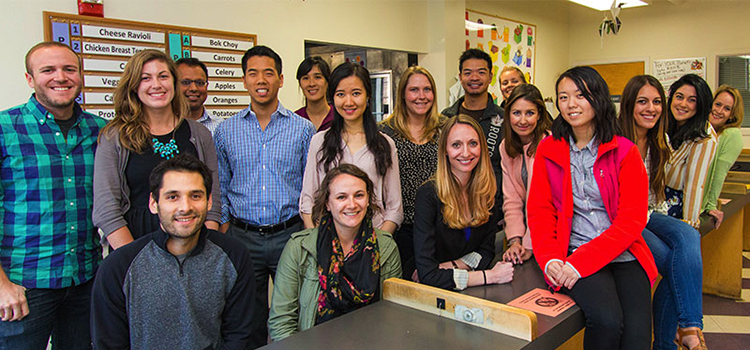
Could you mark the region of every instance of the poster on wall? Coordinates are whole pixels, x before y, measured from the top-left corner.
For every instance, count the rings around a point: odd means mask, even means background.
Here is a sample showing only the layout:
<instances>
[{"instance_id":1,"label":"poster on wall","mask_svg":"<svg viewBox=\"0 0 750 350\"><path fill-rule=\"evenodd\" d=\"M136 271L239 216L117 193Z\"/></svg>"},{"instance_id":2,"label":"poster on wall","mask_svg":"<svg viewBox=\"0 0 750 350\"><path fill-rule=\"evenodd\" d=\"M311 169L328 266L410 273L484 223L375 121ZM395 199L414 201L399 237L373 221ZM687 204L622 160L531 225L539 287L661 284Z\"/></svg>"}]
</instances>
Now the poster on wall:
<instances>
[{"instance_id":1,"label":"poster on wall","mask_svg":"<svg viewBox=\"0 0 750 350\"><path fill-rule=\"evenodd\" d=\"M706 80L706 57L698 57L696 58L666 59L662 60L653 60L653 66L652 75L658 79L666 91L668 90L672 83L673 83L681 77L686 74L692 73L697 75Z\"/></svg>"},{"instance_id":2,"label":"poster on wall","mask_svg":"<svg viewBox=\"0 0 750 350\"><path fill-rule=\"evenodd\" d=\"M535 25L496 16L468 9L465 12L466 25L465 34L465 50L476 48L488 53L493 60L492 75L489 91L498 105L502 99L502 95L500 91L499 75L504 67L509 66L519 68L525 75L527 82L534 83L535 68L537 29Z\"/></svg>"}]
</instances>

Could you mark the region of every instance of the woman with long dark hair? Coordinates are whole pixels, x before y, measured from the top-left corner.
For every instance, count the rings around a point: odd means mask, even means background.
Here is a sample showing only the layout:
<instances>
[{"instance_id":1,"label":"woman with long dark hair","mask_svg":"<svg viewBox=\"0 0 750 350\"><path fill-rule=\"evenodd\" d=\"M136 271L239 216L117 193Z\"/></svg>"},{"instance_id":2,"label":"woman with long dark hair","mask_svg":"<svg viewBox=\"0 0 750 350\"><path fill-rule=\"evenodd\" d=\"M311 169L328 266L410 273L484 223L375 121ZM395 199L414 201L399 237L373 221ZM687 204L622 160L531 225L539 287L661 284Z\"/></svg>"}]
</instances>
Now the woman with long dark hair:
<instances>
[{"instance_id":1,"label":"woman with long dark hair","mask_svg":"<svg viewBox=\"0 0 750 350\"><path fill-rule=\"evenodd\" d=\"M712 96L710 88L702 78L694 74L688 74L683 76L671 85L669 91L668 128L667 132L672 150L671 156L666 165L666 201L669 207L668 214L683 220L697 229L700 224L700 215L705 181L716 150L717 139L716 132L708 121L712 102Z\"/></svg>"},{"instance_id":2,"label":"woman with long dark hair","mask_svg":"<svg viewBox=\"0 0 750 350\"><path fill-rule=\"evenodd\" d=\"M534 254L550 285L570 295L582 309L586 322L584 349L648 349L651 335L650 287L657 273L652 256L641 234L645 226L648 200L648 179L636 145L619 135L615 107L610 98L609 89L603 78L592 67L574 67L563 73L556 82L557 107L561 114L552 124L552 135L538 145L527 209Z\"/></svg>"},{"instance_id":3,"label":"woman with long dark hair","mask_svg":"<svg viewBox=\"0 0 750 350\"><path fill-rule=\"evenodd\" d=\"M382 213L377 213L373 218L373 224L377 228L393 233L403 219L398 161L394 142L391 138L379 132L375 119L371 112L369 101L372 94L369 73L363 66L352 63L342 63L332 73L327 96L334 104L334 118L331 128L313 136L311 141L300 200L300 212L306 228L314 228L312 218L313 196L328 170L342 163L348 163L356 165L366 172L374 184L375 203L382 207Z\"/></svg>"},{"instance_id":4,"label":"woman with long dark hair","mask_svg":"<svg viewBox=\"0 0 750 350\"><path fill-rule=\"evenodd\" d=\"M552 122L552 118L546 108L541 93L534 85L522 84L513 89L512 93L506 98L506 126L504 130L504 137L500 146L502 171L504 179L502 189L504 198L503 207L505 226L505 233L508 247L502 256L504 260L517 264L521 264L532 256L532 246L527 223L526 205L528 197L528 188L532 178L535 155L537 147L543 138L549 135Z\"/></svg>"},{"instance_id":5,"label":"woman with long dark hair","mask_svg":"<svg viewBox=\"0 0 750 350\"><path fill-rule=\"evenodd\" d=\"M643 236L651 251L658 269L663 278L653 295L653 314L654 336L653 349L674 349L674 336L679 326L683 335L687 331L695 330L699 333L695 335L684 335L680 341L692 349L702 338L702 260L700 246L700 234L692 227L683 221L667 215L664 190L665 184L665 165L670 157L671 150L666 140L667 108L663 105L666 100L663 88L657 79L648 75L640 75L631 79L624 88L618 120L624 136L635 143L644 162L649 180L649 216Z\"/></svg>"}]
</instances>

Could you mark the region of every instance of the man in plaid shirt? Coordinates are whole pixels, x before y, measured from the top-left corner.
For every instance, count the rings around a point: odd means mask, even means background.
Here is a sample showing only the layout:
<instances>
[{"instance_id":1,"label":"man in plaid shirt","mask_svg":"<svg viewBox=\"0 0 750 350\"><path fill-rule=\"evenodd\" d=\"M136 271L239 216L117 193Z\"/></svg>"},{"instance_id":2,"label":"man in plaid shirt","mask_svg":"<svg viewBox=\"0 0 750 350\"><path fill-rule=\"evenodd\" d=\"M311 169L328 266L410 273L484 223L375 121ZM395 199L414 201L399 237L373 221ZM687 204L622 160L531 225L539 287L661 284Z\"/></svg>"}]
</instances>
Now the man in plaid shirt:
<instances>
[{"instance_id":1,"label":"man in plaid shirt","mask_svg":"<svg viewBox=\"0 0 750 350\"><path fill-rule=\"evenodd\" d=\"M79 57L67 46L52 41L33 46L26 55L26 80L35 92L25 104L0 112L0 281L0 349L44 349L51 335L54 349L91 349L89 320L91 288L96 270L102 258L98 234L91 221L94 153L98 134L106 121L82 110L75 100L83 87Z\"/></svg>"}]
</instances>

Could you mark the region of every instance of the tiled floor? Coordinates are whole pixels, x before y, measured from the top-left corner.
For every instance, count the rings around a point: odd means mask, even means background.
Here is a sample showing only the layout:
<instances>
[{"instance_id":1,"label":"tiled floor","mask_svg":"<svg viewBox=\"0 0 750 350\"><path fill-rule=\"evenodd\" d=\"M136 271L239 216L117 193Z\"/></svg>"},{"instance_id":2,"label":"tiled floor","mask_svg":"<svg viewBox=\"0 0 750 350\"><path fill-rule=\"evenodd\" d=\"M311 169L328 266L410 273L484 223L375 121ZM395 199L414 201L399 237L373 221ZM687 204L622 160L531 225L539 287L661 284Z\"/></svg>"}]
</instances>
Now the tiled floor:
<instances>
[{"instance_id":1,"label":"tiled floor","mask_svg":"<svg viewBox=\"0 0 750 350\"><path fill-rule=\"evenodd\" d=\"M703 299L704 321L704 332L707 344L710 349L733 350L745 350L750 349L750 252L743 252L743 283L742 300L738 301L705 295Z\"/></svg>"}]
</instances>

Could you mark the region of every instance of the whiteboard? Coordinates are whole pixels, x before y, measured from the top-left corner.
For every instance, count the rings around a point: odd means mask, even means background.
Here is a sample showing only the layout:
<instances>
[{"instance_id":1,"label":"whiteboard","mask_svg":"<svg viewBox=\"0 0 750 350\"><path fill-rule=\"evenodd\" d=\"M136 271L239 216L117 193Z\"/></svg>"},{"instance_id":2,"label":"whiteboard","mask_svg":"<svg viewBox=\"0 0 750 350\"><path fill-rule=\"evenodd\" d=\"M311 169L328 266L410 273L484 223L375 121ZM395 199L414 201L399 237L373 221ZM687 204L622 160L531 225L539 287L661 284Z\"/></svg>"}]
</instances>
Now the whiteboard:
<instances>
[{"instance_id":1,"label":"whiteboard","mask_svg":"<svg viewBox=\"0 0 750 350\"><path fill-rule=\"evenodd\" d=\"M654 60L653 63L652 75L658 79L667 93L671 85L681 77L686 74L695 74L706 80L706 57L695 57L693 58L667 59L661 60Z\"/></svg>"}]
</instances>

